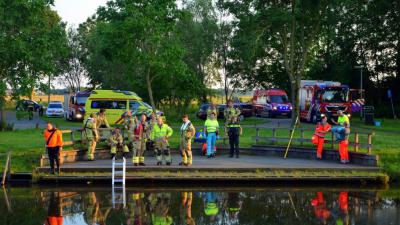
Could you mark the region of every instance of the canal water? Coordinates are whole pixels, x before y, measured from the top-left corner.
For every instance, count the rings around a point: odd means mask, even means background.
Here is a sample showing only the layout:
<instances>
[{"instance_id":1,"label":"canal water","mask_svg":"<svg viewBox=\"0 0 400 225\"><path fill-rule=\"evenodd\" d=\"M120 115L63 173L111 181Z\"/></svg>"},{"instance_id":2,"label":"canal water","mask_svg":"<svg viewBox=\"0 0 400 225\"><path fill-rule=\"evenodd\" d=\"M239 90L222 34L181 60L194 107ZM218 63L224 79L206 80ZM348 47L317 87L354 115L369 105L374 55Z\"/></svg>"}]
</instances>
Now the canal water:
<instances>
[{"instance_id":1,"label":"canal water","mask_svg":"<svg viewBox=\"0 0 400 225\"><path fill-rule=\"evenodd\" d=\"M169 225L173 224L190 225L214 224L223 225L237 224L260 225L272 224L305 225L317 224L354 225L400 225L400 189L394 188L386 190L354 187L347 188L279 187L256 187L220 188L214 187L202 188L198 187L181 189L177 187L171 188L160 188L126 187L125 194L118 195L119 191L114 193L114 203L111 187L91 187L65 187L61 188L49 187L17 188L2 189L0 200L0 224L37 225L43 224L84 225L100 224Z\"/></svg>"}]
</instances>

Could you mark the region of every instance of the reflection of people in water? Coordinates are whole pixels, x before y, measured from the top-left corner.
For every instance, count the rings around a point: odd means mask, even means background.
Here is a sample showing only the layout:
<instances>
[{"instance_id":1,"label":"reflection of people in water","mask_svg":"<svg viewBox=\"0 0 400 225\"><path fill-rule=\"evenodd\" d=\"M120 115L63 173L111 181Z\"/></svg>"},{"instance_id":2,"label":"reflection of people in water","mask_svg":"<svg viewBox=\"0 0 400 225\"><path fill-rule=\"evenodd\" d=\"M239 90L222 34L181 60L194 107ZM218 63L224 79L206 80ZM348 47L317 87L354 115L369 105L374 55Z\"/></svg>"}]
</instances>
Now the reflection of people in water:
<instances>
[{"instance_id":1,"label":"reflection of people in water","mask_svg":"<svg viewBox=\"0 0 400 225\"><path fill-rule=\"evenodd\" d=\"M323 194L322 192L317 192L316 196L315 198L311 200L311 203L314 208L314 212L316 217L320 220L322 224L326 224L327 221L331 215L331 213L326 207L326 203L324 199Z\"/></svg>"},{"instance_id":2,"label":"reflection of people in water","mask_svg":"<svg viewBox=\"0 0 400 225\"><path fill-rule=\"evenodd\" d=\"M149 196L151 209L151 216L152 224L155 225L169 225L173 224L173 220L171 216L169 216L169 210L171 198L170 193L159 193L157 194L153 194Z\"/></svg>"},{"instance_id":3,"label":"reflection of people in water","mask_svg":"<svg viewBox=\"0 0 400 225\"><path fill-rule=\"evenodd\" d=\"M86 208L85 209L85 221L89 224L99 224L101 225L106 224L107 215L108 215L110 211L109 207L104 214L103 211L102 213L100 206L100 202L95 193L96 192L91 192L89 193L88 194L88 203Z\"/></svg>"},{"instance_id":4,"label":"reflection of people in water","mask_svg":"<svg viewBox=\"0 0 400 225\"><path fill-rule=\"evenodd\" d=\"M204 209L205 215L209 217L211 222L215 221L217 216L219 212L217 201L217 196L215 192L208 192L206 193L205 194L205 200L204 205L205 203Z\"/></svg>"},{"instance_id":5,"label":"reflection of people in water","mask_svg":"<svg viewBox=\"0 0 400 225\"><path fill-rule=\"evenodd\" d=\"M59 192L52 192L50 198L50 200L48 208L48 212L46 220L44 224L47 225L61 225L63 224L63 220L61 202Z\"/></svg>"},{"instance_id":6,"label":"reflection of people in water","mask_svg":"<svg viewBox=\"0 0 400 225\"><path fill-rule=\"evenodd\" d=\"M132 200L130 204L129 205L129 216L126 224L128 225L130 224L139 225L148 224L146 213L144 198L145 197L144 193L133 193L132 196Z\"/></svg>"},{"instance_id":7,"label":"reflection of people in water","mask_svg":"<svg viewBox=\"0 0 400 225\"><path fill-rule=\"evenodd\" d=\"M242 202L241 202L239 197L239 193L228 193L228 197L226 205L226 208L229 215L229 219L232 220L236 220L238 219L238 215L241 208Z\"/></svg>"},{"instance_id":8,"label":"reflection of people in water","mask_svg":"<svg viewBox=\"0 0 400 225\"><path fill-rule=\"evenodd\" d=\"M182 193L181 210L181 217L182 221L181 224L191 225L195 225L195 222L193 218L192 217L191 208L193 196L192 192L184 192Z\"/></svg>"},{"instance_id":9,"label":"reflection of people in water","mask_svg":"<svg viewBox=\"0 0 400 225\"><path fill-rule=\"evenodd\" d=\"M336 221L336 224L339 225L348 225L350 218L349 220L348 205L348 193L346 192L340 192L338 197L339 215Z\"/></svg>"}]
</instances>

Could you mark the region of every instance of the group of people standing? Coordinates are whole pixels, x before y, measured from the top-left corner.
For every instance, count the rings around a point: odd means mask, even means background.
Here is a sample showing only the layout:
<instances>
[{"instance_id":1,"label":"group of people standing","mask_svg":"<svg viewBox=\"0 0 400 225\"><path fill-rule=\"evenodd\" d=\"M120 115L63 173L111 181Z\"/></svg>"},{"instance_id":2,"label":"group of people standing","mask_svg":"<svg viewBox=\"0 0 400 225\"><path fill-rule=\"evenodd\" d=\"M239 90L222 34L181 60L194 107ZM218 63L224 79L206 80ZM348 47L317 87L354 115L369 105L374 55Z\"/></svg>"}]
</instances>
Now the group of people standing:
<instances>
[{"instance_id":1,"label":"group of people standing","mask_svg":"<svg viewBox=\"0 0 400 225\"><path fill-rule=\"evenodd\" d=\"M337 121L331 119L331 122L336 125L332 127L328 122L327 116L323 114L321 116L321 122L317 124L314 134L312 138L312 142L317 146L317 159L321 160L322 158L323 147L325 139L325 137L328 132L332 132L336 139L339 143L339 150L340 162L344 164L349 163L348 145L348 141L350 133L350 124L349 117L342 112L344 111L338 111L338 117Z\"/></svg>"}]
</instances>

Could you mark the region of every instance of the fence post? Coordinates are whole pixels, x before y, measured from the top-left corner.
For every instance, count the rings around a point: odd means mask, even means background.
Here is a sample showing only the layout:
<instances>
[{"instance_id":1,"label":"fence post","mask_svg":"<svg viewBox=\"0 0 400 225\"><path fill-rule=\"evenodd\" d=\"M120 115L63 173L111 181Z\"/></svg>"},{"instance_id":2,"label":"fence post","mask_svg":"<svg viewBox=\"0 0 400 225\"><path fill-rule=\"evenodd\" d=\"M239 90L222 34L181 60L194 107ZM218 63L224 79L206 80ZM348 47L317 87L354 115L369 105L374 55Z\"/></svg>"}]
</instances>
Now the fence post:
<instances>
[{"instance_id":1,"label":"fence post","mask_svg":"<svg viewBox=\"0 0 400 225\"><path fill-rule=\"evenodd\" d=\"M372 135L370 132L368 135L368 149L367 147L368 151L369 156L372 152Z\"/></svg>"},{"instance_id":2,"label":"fence post","mask_svg":"<svg viewBox=\"0 0 400 225\"><path fill-rule=\"evenodd\" d=\"M300 142L301 146L303 146L304 138L304 129L302 129L300 130L301 134L301 144Z\"/></svg>"},{"instance_id":3,"label":"fence post","mask_svg":"<svg viewBox=\"0 0 400 225\"><path fill-rule=\"evenodd\" d=\"M275 145L276 143L276 139L275 141L276 135L276 128L273 128L272 131L272 138L273 136L272 144Z\"/></svg>"},{"instance_id":4,"label":"fence post","mask_svg":"<svg viewBox=\"0 0 400 225\"><path fill-rule=\"evenodd\" d=\"M257 126L256 131L256 144L259 144L259 129Z\"/></svg>"},{"instance_id":5,"label":"fence post","mask_svg":"<svg viewBox=\"0 0 400 225\"><path fill-rule=\"evenodd\" d=\"M359 148L359 136L358 132L355 132L354 141L355 145L354 146L354 151L357 152L358 152Z\"/></svg>"},{"instance_id":6,"label":"fence post","mask_svg":"<svg viewBox=\"0 0 400 225\"><path fill-rule=\"evenodd\" d=\"M72 146L76 145L75 144L74 131L75 130L71 130L71 135L70 133L71 136L71 138Z\"/></svg>"}]
</instances>

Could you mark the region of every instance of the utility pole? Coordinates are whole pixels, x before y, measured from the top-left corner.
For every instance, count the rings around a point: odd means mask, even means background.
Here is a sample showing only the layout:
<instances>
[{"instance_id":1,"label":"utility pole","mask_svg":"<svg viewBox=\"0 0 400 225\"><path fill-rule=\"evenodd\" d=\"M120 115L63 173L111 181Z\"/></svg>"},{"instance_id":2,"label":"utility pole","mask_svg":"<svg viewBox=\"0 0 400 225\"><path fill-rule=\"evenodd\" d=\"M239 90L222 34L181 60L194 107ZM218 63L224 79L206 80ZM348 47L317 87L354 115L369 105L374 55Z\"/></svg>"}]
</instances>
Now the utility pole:
<instances>
[{"instance_id":1,"label":"utility pole","mask_svg":"<svg viewBox=\"0 0 400 225\"><path fill-rule=\"evenodd\" d=\"M357 66L353 67L356 69L360 69L360 99L363 99L363 70L364 66L362 65ZM363 116L363 106L361 106L360 114L362 115L360 115L362 120ZM365 99L364 101L364 106L365 104Z\"/></svg>"}]
</instances>

